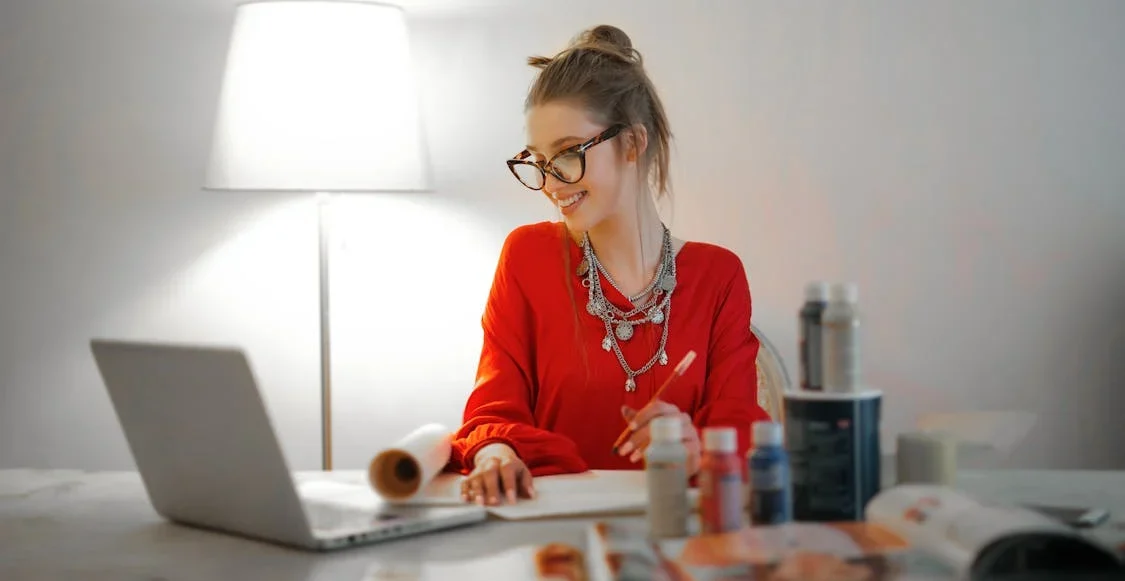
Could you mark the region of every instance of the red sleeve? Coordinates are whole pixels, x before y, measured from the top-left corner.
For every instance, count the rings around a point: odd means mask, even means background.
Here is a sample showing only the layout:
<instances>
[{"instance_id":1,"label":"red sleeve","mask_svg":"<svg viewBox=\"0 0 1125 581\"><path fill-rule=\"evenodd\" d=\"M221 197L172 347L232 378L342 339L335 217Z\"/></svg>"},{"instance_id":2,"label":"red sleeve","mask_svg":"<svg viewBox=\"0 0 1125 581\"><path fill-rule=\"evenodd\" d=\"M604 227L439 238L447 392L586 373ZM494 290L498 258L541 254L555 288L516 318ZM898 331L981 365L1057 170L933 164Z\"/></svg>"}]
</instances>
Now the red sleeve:
<instances>
[{"instance_id":1,"label":"red sleeve","mask_svg":"<svg viewBox=\"0 0 1125 581\"><path fill-rule=\"evenodd\" d=\"M770 419L768 413L759 405L756 362L760 342L751 330L751 297L745 271L740 260L732 254L736 264L715 316L707 358L708 366L701 405L694 414L693 421L697 427L718 426L734 427L738 431L739 455L744 459L750 447L750 434L752 422Z\"/></svg>"},{"instance_id":2,"label":"red sleeve","mask_svg":"<svg viewBox=\"0 0 1125 581\"><path fill-rule=\"evenodd\" d=\"M484 339L475 386L467 401L461 427L453 439L450 464L446 469L467 473L472 470L474 457L481 448L489 443L502 442L513 448L535 476L586 471L587 467L574 442L567 437L536 427L532 410L537 389L534 367L535 338L531 308L517 273L521 264L535 265L520 258L521 240L518 229L505 241L482 319Z\"/></svg>"}]
</instances>

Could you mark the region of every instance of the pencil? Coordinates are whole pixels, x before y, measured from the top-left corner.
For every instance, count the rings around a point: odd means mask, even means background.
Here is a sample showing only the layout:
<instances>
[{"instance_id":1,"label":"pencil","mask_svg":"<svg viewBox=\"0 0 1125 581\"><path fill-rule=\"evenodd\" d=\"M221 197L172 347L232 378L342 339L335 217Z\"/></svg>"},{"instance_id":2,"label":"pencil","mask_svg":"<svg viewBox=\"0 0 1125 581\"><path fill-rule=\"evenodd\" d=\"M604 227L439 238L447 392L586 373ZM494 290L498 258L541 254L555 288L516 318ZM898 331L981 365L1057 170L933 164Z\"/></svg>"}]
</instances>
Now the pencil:
<instances>
[{"instance_id":1,"label":"pencil","mask_svg":"<svg viewBox=\"0 0 1125 581\"><path fill-rule=\"evenodd\" d=\"M649 406L656 400L660 398L664 391L670 387L676 380L683 375L693 362L696 357L695 351L689 350L680 362L676 366L673 371L655 393L646 405L640 409ZM627 425L625 430L621 433L615 442L612 449L613 453L617 453L619 447L627 441L633 434L632 430Z\"/></svg>"}]
</instances>

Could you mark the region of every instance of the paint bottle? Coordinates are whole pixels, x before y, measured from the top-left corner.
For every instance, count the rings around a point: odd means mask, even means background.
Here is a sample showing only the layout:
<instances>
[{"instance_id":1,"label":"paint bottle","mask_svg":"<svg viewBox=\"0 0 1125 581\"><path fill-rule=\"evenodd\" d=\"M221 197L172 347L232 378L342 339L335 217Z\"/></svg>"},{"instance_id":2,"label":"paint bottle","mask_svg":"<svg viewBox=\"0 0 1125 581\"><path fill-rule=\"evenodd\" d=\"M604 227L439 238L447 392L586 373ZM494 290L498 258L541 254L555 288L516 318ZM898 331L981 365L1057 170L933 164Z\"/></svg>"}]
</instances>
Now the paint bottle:
<instances>
[{"instance_id":1,"label":"paint bottle","mask_svg":"<svg viewBox=\"0 0 1125 581\"><path fill-rule=\"evenodd\" d=\"M801 389L816 391L822 390L822 355L821 318L829 297L829 284L817 281L808 283L805 290L805 302L799 313L799 368Z\"/></svg>"},{"instance_id":2,"label":"paint bottle","mask_svg":"<svg viewBox=\"0 0 1125 581\"><path fill-rule=\"evenodd\" d=\"M749 519L751 525L769 525L786 523L792 521L792 509L789 458L783 444L783 427L780 423L768 421L759 421L754 423L752 429L753 447L748 456L748 463L750 478Z\"/></svg>"},{"instance_id":3,"label":"paint bottle","mask_svg":"<svg viewBox=\"0 0 1125 581\"><path fill-rule=\"evenodd\" d=\"M851 393L792 391L784 394L785 445L790 459L793 518L797 521L860 521L864 519L866 504L880 491L882 474L880 431L882 395L878 390L867 389Z\"/></svg>"},{"instance_id":4,"label":"paint bottle","mask_svg":"<svg viewBox=\"0 0 1125 581\"><path fill-rule=\"evenodd\" d=\"M830 299L822 315L822 390L827 392L844 393L855 393L862 389L860 371L860 319L857 307L858 297L858 287L853 283L841 283L830 286Z\"/></svg>"},{"instance_id":5,"label":"paint bottle","mask_svg":"<svg viewBox=\"0 0 1125 581\"><path fill-rule=\"evenodd\" d=\"M688 520L691 512L688 500L687 449L683 443L681 422L678 417L657 417L650 422L651 442L645 453L645 467L648 499L647 516L650 539L683 538L688 536Z\"/></svg>"},{"instance_id":6,"label":"paint bottle","mask_svg":"<svg viewBox=\"0 0 1125 581\"><path fill-rule=\"evenodd\" d=\"M742 462L737 453L737 431L731 427L708 427L703 430L704 449L702 455L698 481L700 494L701 530L705 535L739 530L743 525L742 501L743 497Z\"/></svg>"}]
</instances>

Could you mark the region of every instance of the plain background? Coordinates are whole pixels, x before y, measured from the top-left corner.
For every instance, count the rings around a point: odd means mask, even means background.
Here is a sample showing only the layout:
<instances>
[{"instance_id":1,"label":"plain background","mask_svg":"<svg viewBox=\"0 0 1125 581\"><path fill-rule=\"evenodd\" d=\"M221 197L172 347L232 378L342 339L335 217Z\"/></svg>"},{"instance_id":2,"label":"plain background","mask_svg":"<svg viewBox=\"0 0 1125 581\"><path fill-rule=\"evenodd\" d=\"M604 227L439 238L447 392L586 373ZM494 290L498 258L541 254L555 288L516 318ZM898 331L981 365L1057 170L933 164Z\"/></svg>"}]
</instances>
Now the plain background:
<instances>
[{"instance_id":1,"label":"plain background","mask_svg":"<svg viewBox=\"0 0 1125 581\"><path fill-rule=\"evenodd\" d=\"M374 452L424 421L458 424L480 350L479 319L502 239L516 225L556 217L552 206L514 181L502 163L524 144L523 99L532 76L526 56L553 53L584 27L611 22L630 33L664 99L676 137L675 196L665 215L677 236L727 245L741 256L749 273L757 324L781 349L795 376L796 318L805 282L812 279L857 281L865 320L865 377L887 393L885 431L902 431L923 411L1025 410L1041 416L1028 438L1004 464L1028 467L1125 468L1119 427L1125 366L1125 4L1114 0L688 2L420 0L407 3L436 191L418 196L336 197L333 256L336 455L339 468L363 467ZM0 5L0 467L131 469L133 463L86 344L94 336L233 344L248 350L293 468L319 467L315 205L311 196L203 192L202 183L234 6L232 0L1 0Z\"/></svg>"}]
</instances>

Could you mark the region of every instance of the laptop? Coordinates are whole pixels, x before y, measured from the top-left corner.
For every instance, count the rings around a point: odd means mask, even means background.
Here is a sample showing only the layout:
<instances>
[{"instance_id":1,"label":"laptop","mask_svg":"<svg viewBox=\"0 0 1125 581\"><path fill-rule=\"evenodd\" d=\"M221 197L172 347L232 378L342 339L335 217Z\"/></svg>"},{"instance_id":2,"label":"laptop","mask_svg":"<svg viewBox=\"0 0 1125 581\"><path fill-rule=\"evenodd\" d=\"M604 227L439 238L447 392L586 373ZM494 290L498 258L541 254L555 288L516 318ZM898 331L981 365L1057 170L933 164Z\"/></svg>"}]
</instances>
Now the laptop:
<instances>
[{"instance_id":1,"label":"laptop","mask_svg":"<svg viewBox=\"0 0 1125 581\"><path fill-rule=\"evenodd\" d=\"M91 349L151 503L156 512L171 522L311 550L327 550L388 540L483 522L488 518L486 508L474 505L434 506L393 505L380 501L366 484L331 481L330 487L303 480L299 487L285 459L247 358L240 349L230 348L93 339ZM357 494L366 495L370 503L356 505Z\"/></svg>"}]
</instances>

